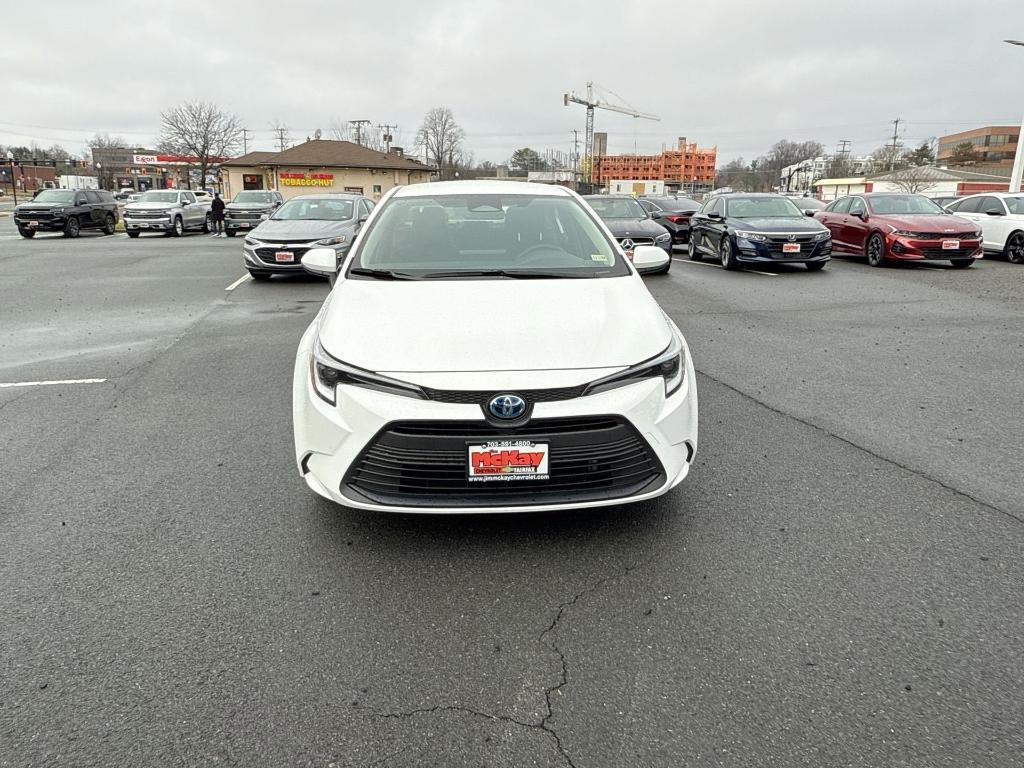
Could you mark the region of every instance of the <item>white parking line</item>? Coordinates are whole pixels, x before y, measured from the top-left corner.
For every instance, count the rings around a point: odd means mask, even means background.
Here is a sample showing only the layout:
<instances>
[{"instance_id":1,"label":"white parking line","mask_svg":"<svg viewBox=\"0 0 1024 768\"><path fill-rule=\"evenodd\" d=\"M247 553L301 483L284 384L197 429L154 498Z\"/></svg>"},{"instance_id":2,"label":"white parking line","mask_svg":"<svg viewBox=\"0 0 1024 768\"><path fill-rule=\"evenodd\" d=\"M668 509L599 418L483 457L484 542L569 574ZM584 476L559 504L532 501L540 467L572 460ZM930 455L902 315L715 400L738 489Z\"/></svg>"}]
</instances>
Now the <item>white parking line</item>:
<instances>
[{"instance_id":1,"label":"white parking line","mask_svg":"<svg viewBox=\"0 0 1024 768\"><path fill-rule=\"evenodd\" d=\"M712 267L721 269L721 265L713 262L696 261L673 258L672 260L682 263ZM778 274L759 271L746 268L743 268L742 271L765 276L774 277L778 276Z\"/></svg>"},{"instance_id":2,"label":"white parking line","mask_svg":"<svg viewBox=\"0 0 1024 768\"><path fill-rule=\"evenodd\" d=\"M225 289L225 291L232 291L240 285L247 280L251 279L251 275L247 274L241 277L234 282Z\"/></svg>"},{"instance_id":3,"label":"white parking line","mask_svg":"<svg viewBox=\"0 0 1024 768\"><path fill-rule=\"evenodd\" d=\"M7 388L37 386L66 385L87 384L103 383L109 380L105 378L94 378L90 379L52 380L17 382L0 382L0 388Z\"/></svg>"}]
</instances>

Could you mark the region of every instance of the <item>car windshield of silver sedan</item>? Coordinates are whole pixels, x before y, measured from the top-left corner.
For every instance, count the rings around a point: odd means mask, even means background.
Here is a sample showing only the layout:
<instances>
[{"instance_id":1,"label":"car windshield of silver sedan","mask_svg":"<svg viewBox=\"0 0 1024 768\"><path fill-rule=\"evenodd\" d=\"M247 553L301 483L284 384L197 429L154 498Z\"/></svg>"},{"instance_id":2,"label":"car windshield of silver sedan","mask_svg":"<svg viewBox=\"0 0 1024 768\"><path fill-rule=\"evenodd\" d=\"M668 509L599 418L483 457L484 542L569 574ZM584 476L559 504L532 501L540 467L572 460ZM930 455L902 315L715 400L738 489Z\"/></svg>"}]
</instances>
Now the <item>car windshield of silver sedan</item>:
<instances>
[{"instance_id":1,"label":"car windshield of silver sedan","mask_svg":"<svg viewBox=\"0 0 1024 768\"><path fill-rule=\"evenodd\" d=\"M727 200L727 216L731 218L764 218L799 217L803 215L800 209L789 199L780 197L740 197Z\"/></svg>"},{"instance_id":2,"label":"car windshield of silver sedan","mask_svg":"<svg viewBox=\"0 0 1024 768\"><path fill-rule=\"evenodd\" d=\"M640 204L631 198L601 197L588 197L587 202L602 219L627 219L646 218L646 213Z\"/></svg>"},{"instance_id":3,"label":"car windshield of silver sedan","mask_svg":"<svg viewBox=\"0 0 1024 768\"><path fill-rule=\"evenodd\" d=\"M399 197L386 203L368 230L348 274L364 279L461 279L589 278L623 276L631 274L599 227L575 199L566 197L514 195L448 195L432 197Z\"/></svg>"},{"instance_id":4,"label":"car windshield of silver sedan","mask_svg":"<svg viewBox=\"0 0 1024 768\"><path fill-rule=\"evenodd\" d=\"M946 214L945 210L931 200L922 196L921 195L890 195L868 198L869 209L873 213L881 215L890 215L911 214L915 215L928 214Z\"/></svg>"},{"instance_id":5,"label":"car windshield of silver sedan","mask_svg":"<svg viewBox=\"0 0 1024 768\"><path fill-rule=\"evenodd\" d=\"M271 218L275 220L313 220L346 221L353 218L354 204L352 200L338 200L322 198L324 199L294 199L282 205Z\"/></svg>"},{"instance_id":6,"label":"car windshield of silver sedan","mask_svg":"<svg viewBox=\"0 0 1024 768\"><path fill-rule=\"evenodd\" d=\"M138 202L143 202L174 203L178 201L178 192L153 191L143 193Z\"/></svg>"}]
</instances>

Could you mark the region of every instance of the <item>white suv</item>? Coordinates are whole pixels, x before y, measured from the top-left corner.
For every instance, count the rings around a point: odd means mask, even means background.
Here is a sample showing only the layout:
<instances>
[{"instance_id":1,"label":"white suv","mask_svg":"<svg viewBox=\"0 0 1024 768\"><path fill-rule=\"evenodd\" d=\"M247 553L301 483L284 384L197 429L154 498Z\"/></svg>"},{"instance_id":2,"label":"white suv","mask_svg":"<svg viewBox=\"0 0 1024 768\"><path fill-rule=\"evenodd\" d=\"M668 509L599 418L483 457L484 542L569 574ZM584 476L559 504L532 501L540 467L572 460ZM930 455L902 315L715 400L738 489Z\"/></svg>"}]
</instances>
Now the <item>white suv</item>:
<instances>
[{"instance_id":1,"label":"white suv","mask_svg":"<svg viewBox=\"0 0 1024 768\"><path fill-rule=\"evenodd\" d=\"M961 198L947 205L946 210L979 225L983 232L983 247L986 252L1002 253L1011 263L1020 264L1024 263L1024 193L984 193Z\"/></svg>"}]
</instances>

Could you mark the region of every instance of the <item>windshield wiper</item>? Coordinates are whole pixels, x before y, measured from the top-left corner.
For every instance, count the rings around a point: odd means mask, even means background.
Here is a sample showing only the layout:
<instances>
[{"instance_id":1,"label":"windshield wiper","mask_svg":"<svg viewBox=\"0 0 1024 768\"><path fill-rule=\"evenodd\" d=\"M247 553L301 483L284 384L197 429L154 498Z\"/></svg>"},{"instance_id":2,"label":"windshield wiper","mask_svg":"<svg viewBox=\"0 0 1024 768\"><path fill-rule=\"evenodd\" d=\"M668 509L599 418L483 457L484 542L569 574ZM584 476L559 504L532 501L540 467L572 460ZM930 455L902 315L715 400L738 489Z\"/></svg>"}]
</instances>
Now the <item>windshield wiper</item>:
<instances>
[{"instance_id":1,"label":"windshield wiper","mask_svg":"<svg viewBox=\"0 0 1024 768\"><path fill-rule=\"evenodd\" d=\"M383 269L375 269L356 267L349 270L349 274L370 277L375 279L388 280L416 280L420 279L419 277L406 273Z\"/></svg>"},{"instance_id":2,"label":"windshield wiper","mask_svg":"<svg viewBox=\"0 0 1024 768\"><path fill-rule=\"evenodd\" d=\"M514 279L550 279L569 278L567 279L590 277L590 274L583 275L559 273L544 271L518 270L492 269L494 270L456 270L424 273L420 278L425 279L436 279L470 277L502 277Z\"/></svg>"}]
</instances>

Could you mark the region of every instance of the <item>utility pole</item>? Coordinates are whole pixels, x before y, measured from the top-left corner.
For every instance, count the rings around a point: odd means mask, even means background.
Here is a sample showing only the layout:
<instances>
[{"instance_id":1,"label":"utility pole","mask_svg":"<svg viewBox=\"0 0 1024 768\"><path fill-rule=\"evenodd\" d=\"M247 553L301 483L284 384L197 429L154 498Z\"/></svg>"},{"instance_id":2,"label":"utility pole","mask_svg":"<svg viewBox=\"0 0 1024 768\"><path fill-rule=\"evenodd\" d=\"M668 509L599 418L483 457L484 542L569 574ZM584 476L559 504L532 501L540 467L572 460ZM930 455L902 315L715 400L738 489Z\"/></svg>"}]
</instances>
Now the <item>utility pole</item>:
<instances>
[{"instance_id":1,"label":"utility pole","mask_svg":"<svg viewBox=\"0 0 1024 768\"><path fill-rule=\"evenodd\" d=\"M898 126L902 118L898 118L893 121L894 127L893 139L891 153L889 171L894 170L898 148Z\"/></svg>"},{"instance_id":2,"label":"utility pole","mask_svg":"<svg viewBox=\"0 0 1024 768\"><path fill-rule=\"evenodd\" d=\"M279 151L283 152L286 148L289 138L287 134L287 127L278 125L273 127L273 131L277 133L277 139L279 147Z\"/></svg>"},{"instance_id":3,"label":"utility pole","mask_svg":"<svg viewBox=\"0 0 1024 768\"><path fill-rule=\"evenodd\" d=\"M362 134L363 126L372 124L370 120L352 120L348 122L354 127L356 138L356 143L362 146Z\"/></svg>"},{"instance_id":4,"label":"utility pole","mask_svg":"<svg viewBox=\"0 0 1024 768\"><path fill-rule=\"evenodd\" d=\"M243 149L243 154L248 154L248 136L249 130L245 128L240 129L242 133Z\"/></svg>"},{"instance_id":5,"label":"utility pole","mask_svg":"<svg viewBox=\"0 0 1024 768\"><path fill-rule=\"evenodd\" d=\"M390 154L391 143L393 140L393 135L392 131L398 129L397 125L384 124L376 126L382 131L382 138L385 144L385 152Z\"/></svg>"},{"instance_id":6,"label":"utility pole","mask_svg":"<svg viewBox=\"0 0 1024 768\"><path fill-rule=\"evenodd\" d=\"M840 147L837 152L840 159L847 159L849 152L850 140L839 140Z\"/></svg>"}]
</instances>

